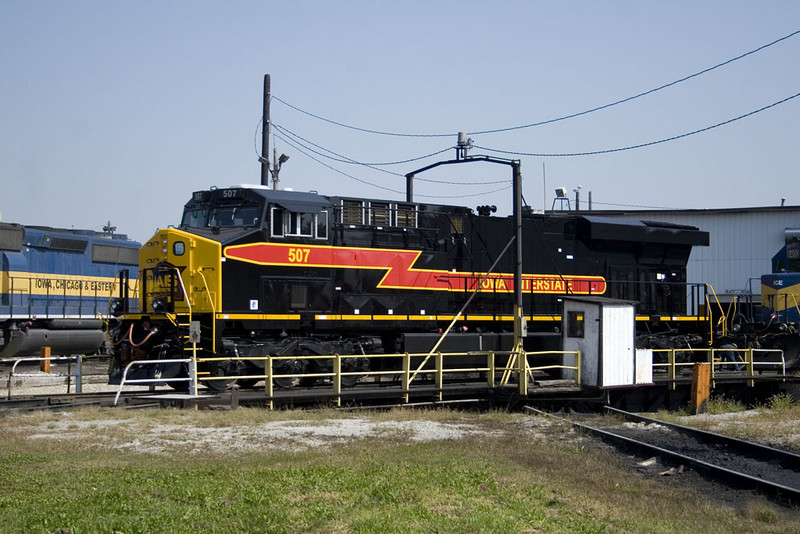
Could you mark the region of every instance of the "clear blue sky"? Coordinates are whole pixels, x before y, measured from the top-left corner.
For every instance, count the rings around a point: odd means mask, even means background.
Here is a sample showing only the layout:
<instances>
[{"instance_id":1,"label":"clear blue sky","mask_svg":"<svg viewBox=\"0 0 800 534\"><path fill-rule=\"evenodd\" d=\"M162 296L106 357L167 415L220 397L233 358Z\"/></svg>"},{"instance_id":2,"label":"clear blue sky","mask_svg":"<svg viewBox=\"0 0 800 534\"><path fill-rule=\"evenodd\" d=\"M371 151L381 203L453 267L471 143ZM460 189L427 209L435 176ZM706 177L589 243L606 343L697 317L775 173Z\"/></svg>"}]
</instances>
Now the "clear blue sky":
<instances>
[{"instance_id":1,"label":"clear blue sky","mask_svg":"<svg viewBox=\"0 0 800 534\"><path fill-rule=\"evenodd\" d=\"M195 189L258 182L263 76L271 73L273 95L299 108L338 122L375 130L412 133L453 133L450 137L402 138L362 133L319 121L273 100L272 121L320 146L360 162L397 162L454 146L457 131L475 132L537 122L591 109L663 85L737 56L800 29L800 1L469 1L128 1L44 1L0 0L0 212L5 222L99 229L107 220L136 239L145 240L159 227L178 223L183 204ZM526 201L537 209L551 206L555 186L582 187L582 202L591 190L596 209L630 205L678 208L731 207L800 204L799 98L731 124L672 142L612 154L575 157L507 156L521 159ZM526 153L569 153L618 148L668 138L734 118L800 92L800 34L712 72L624 104L558 123L504 133L472 135L476 145ZM282 186L328 194L400 199L404 196L369 186L323 166L280 139L270 140L291 158L281 170ZM491 202L507 214L511 193L503 185L454 185L417 183L418 200L474 206ZM511 179L507 167L476 164L437 168L423 177L444 181L483 182ZM404 178L365 167L322 160L348 175L391 189L404 190ZM400 175L456 153L449 151L438 157L385 168Z\"/></svg>"}]
</instances>

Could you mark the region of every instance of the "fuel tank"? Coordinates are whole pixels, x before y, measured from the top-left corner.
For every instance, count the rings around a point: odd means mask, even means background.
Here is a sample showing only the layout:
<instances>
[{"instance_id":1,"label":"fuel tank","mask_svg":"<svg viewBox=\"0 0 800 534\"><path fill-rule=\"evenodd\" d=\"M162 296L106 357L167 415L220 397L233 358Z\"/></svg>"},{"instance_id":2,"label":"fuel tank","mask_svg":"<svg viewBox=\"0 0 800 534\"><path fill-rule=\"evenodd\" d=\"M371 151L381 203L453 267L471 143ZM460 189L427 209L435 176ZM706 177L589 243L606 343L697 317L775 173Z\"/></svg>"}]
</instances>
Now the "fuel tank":
<instances>
[{"instance_id":1,"label":"fuel tank","mask_svg":"<svg viewBox=\"0 0 800 534\"><path fill-rule=\"evenodd\" d=\"M105 333L101 330L102 322L98 320L79 320L71 321L62 319L47 325L47 327L14 328L6 331L5 342L0 348L0 358L6 358L38 356L43 347L50 347L52 354L70 355L75 354L88 354L95 353L101 346L105 338Z\"/></svg>"}]
</instances>

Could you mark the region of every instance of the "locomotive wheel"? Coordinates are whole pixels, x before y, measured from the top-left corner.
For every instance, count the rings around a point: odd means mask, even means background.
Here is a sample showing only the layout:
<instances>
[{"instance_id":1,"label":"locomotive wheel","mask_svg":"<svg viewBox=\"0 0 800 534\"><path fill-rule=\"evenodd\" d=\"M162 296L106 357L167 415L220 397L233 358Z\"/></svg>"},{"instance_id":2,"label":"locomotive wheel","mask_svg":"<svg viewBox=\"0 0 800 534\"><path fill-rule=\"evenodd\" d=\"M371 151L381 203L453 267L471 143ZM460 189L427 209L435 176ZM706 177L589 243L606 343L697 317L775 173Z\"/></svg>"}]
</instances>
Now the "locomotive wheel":
<instances>
[{"instance_id":1,"label":"locomotive wheel","mask_svg":"<svg viewBox=\"0 0 800 534\"><path fill-rule=\"evenodd\" d=\"M369 360L365 358L358 358L356 359L347 359L342 362L342 372L367 372L370 368ZM359 375L345 375L341 376L341 385L344 387L353 387L362 379L366 378L366 375L361 374Z\"/></svg>"},{"instance_id":2,"label":"locomotive wheel","mask_svg":"<svg viewBox=\"0 0 800 534\"><path fill-rule=\"evenodd\" d=\"M302 374L304 371L305 366L303 362L295 359L296 360L286 360L279 367L275 369L275 374L287 375L296 372ZM301 381L301 376L283 376L281 377L273 378L273 383L278 387L282 389L289 389L297 386Z\"/></svg>"},{"instance_id":3,"label":"locomotive wheel","mask_svg":"<svg viewBox=\"0 0 800 534\"><path fill-rule=\"evenodd\" d=\"M256 384L259 380L260 379L238 379L237 384L242 388L248 389L252 389Z\"/></svg>"},{"instance_id":4,"label":"locomotive wheel","mask_svg":"<svg viewBox=\"0 0 800 534\"><path fill-rule=\"evenodd\" d=\"M355 386L362 377L363 376L355 376L352 375L348 376L341 376L341 383L342 387L351 387Z\"/></svg>"},{"instance_id":5,"label":"locomotive wheel","mask_svg":"<svg viewBox=\"0 0 800 534\"><path fill-rule=\"evenodd\" d=\"M170 381L166 384L172 389L179 392L186 392L190 390L190 386L188 381L181 381L177 382L173 381Z\"/></svg>"},{"instance_id":6,"label":"locomotive wheel","mask_svg":"<svg viewBox=\"0 0 800 534\"><path fill-rule=\"evenodd\" d=\"M202 384L206 386L210 390L219 392L226 391L232 384L234 380L202 380ZM213 377L229 376L229 374L222 365L216 364L210 370L210 376Z\"/></svg>"},{"instance_id":7,"label":"locomotive wheel","mask_svg":"<svg viewBox=\"0 0 800 534\"><path fill-rule=\"evenodd\" d=\"M278 387L282 389L288 389L292 388L296 386L300 383L300 377L283 377L281 378L277 378L273 379L274 384Z\"/></svg>"}]
</instances>

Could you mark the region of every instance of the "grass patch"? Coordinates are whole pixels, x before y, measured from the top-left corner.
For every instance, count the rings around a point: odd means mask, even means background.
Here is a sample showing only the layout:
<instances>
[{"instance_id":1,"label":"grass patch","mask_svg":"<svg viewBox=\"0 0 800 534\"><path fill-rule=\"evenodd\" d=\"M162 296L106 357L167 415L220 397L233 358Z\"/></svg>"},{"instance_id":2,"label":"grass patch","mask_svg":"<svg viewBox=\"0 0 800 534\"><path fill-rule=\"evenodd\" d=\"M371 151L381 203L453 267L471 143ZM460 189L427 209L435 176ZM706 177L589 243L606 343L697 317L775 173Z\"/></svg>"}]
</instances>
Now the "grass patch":
<instances>
[{"instance_id":1,"label":"grass patch","mask_svg":"<svg viewBox=\"0 0 800 534\"><path fill-rule=\"evenodd\" d=\"M788 412L797 407L797 403L791 395L787 393L782 393L771 396L766 405L769 409L778 412Z\"/></svg>"},{"instance_id":2,"label":"grass patch","mask_svg":"<svg viewBox=\"0 0 800 534\"><path fill-rule=\"evenodd\" d=\"M690 490L675 488L630 472L607 449L583 445L580 436L543 420L516 414L492 413L480 415L441 411L349 415L332 411L272 412L246 409L223 413L164 410L131 413L96 409L70 413L9 416L0 421L0 533L134 533L319 532L709 532L792 532L795 525L770 505L753 505L740 513L710 503ZM324 445L293 449L258 440L274 424L288 422L305 429L309 423L324 426L335 418L382 428L389 423L403 423L404 432L377 432L346 440L333 439ZM177 446L152 452L146 445L154 436L144 431L154 426L175 434ZM229 448L193 448L183 443L199 429L208 431ZM424 440L409 429L475 429L456 438ZM258 448L234 448L235 439L258 442Z\"/></svg>"},{"instance_id":3,"label":"grass patch","mask_svg":"<svg viewBox=\"0 0 800 534\"><path fill-rule=\"evenodd\" d=\"M712 414L721 414L739 412L745 411L748 408L740 401L722 396L717 397L711 397L709 400L707 413Z\"/></svg>"}]
</instances>

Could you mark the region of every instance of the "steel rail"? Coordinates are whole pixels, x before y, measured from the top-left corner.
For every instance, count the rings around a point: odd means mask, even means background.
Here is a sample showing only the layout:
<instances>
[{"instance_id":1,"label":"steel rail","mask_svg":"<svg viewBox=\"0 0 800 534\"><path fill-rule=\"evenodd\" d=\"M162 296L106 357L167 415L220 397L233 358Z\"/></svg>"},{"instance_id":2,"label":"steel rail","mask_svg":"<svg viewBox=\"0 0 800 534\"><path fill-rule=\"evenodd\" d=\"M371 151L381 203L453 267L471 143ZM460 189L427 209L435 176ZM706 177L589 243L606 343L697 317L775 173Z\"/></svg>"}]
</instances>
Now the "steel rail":
<instances>
[{"instance_id":1,"label":"steel rail","mask_svg":"<svg viewBox=\"0 0 800 534\"><path fill-rule=\"evenodd\" d=\"M54 410L87 406L110 405L114 398L114 392L91 392L93 393L49 394L37 394L11 399L0 399L0 416L14 412L44 410ZM134 397L136 392L123 393L124 398Z\"/></svg>"},{"instance_id":2,"label":"steel rail","mask_svg":"<svg viewBox=\"0 0 800 534\"><path fill-rule=\"evenodd\" d=\"M780 464L782 468L800 471L800 455L791 452L752 442L699 429L662 421L637 414L628 412L609 406L604 406L605 412L621 416L631 421L655 424L692 436L699 441L717 444L723 444L734 447L750 455L764 457ZM798 475L798 487L800 487L800 475Z\"/></svg>"},{"instance_id":3,"label":"steel rail","mask_svg":"<svg viewBox=\"0 0 800 534\"><path fill-rule=\"evenodd\" d=\"M565 421L575 428L586 432L614 445L622 445L632 449L663 456L686 465L691 466L718 479L746 486L750 483L763 492L785 499L793 503L800 503L800 474L797 478L797 486L789 486L737 471L687 455L608 430L562 418L527 406L526 410ZM650 422L677 430L686 429L703 436L699 441L710 442L714 440L717 444L730 443L745 450L760 451L756 454L774 455L778 458L786 458L792 463L799 461L800 456L784 451L712 433L665 423L612 408L613 413L627 417L628 415L643 422ZM751 457L756 455L748 452L746 456ZM798 470L791 466L787 469Z\"/></svg>"}]
</instances>

